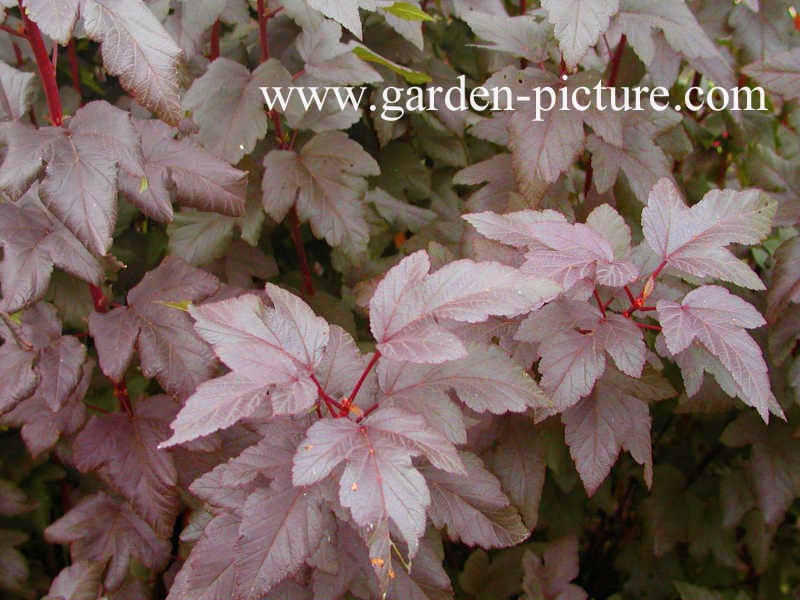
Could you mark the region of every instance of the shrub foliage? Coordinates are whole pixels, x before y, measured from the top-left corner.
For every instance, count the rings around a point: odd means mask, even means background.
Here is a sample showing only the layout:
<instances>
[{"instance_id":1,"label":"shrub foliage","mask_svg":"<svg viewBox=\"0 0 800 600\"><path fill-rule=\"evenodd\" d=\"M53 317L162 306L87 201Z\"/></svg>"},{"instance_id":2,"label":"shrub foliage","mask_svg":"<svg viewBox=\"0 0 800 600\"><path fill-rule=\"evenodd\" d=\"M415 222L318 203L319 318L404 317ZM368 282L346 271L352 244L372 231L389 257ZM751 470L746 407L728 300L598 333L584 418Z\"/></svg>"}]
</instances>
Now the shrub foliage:
<instances>
[{"instance_id":1,"label":"shrub foliage","mask_svg":"<svg viewBox=\"0 0 800 600\"><path fill-rule=\"evenodd\" d=\"M797 13L789 0L520 0L275 0L5 0L0 46L0 246L0 423L0 589L11 598L222 600L373 599L790 598L800 586L797 497L800 493L800 357L800 183L800 58ZM432 110L383 119L384 90L459 86L459 76L476 85L575 90L577 86L665 86L675 105L691 86L766 87L765 111L603 110L537 112L531 103L510 111L453 111L440 96ZM332 93L319 107L267 109L260 87L369 86L360 109L339 110Z\"/></svg>"}]
</instances>

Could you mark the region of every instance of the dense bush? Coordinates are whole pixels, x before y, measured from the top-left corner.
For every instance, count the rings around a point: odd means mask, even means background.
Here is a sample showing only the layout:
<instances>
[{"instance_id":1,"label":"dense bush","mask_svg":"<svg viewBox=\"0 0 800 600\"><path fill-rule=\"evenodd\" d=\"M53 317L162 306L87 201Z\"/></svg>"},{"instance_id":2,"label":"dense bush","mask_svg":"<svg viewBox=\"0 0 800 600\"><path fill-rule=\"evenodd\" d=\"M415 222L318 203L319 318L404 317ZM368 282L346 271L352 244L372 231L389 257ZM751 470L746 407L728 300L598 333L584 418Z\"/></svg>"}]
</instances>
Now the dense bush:
<instances>
[{"instance_id":1,"label":"dense bush","mask_svg":"<svg viewBox=\"0 0 800 600\"><path fill-rule=\"evenodd\" d=\"M374 598L419 599L796 598L800 584L797 497L800 493L800 358L800 178L800 57L795 9L788 0L524 0L274 0L7 0L0 38L0 191L0 338L0 594L10 598L222 600ZM601 111L596 97L586 112L537 111L531 102L509 111L452 111L440 98L434 109L385 120L384 89L458 85L463 74L468 88L505 85L522 94L538 87L665 86L674 107L692 86L766 87L766 111ZM267 110L261 87L369 85L361 110L340 110L329 96L322 108Z\"/></svg>"}]
</instances>

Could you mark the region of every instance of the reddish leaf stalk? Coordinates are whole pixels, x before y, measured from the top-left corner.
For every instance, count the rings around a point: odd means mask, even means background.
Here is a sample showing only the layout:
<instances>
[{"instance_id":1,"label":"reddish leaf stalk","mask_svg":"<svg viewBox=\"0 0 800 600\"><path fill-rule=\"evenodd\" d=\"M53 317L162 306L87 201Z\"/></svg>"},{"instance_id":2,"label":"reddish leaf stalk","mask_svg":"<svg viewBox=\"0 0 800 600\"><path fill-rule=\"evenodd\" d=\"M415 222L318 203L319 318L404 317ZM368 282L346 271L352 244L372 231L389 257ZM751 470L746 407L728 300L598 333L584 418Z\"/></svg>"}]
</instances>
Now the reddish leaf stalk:
<instances>
[{"instance_id":1,"label":"reddish leaf stalk","mask_svg":"<svg viewBox=\"0 0 800 600\"><path fill-rule=\"evenodd\" d=\"M215 60L220 57L220 34L221 24L219 20L217 20L212 27L210 43L210 47L209 60L213 62Z\"/></svg>"},{"instance_id":2,"label":"reddish leaf stalk","mask_svg":"<svg viewBox=\"0 0 800 600\"><path fill-rule=\"evenodd\" d=\"M371 359L362 373L359 379L351 393L348 399L349 403L351 404L355 401L356 397L367 377L377 363L381 356L381 352L376 349ZM375 403L365 410L363 414L358 417L357 422L360 422L377 409L379 403Z\"/></svg>"},{"instance_id":3,"label":"reddish leaf stalk","mask_svg":"<svg viewBox=\"0 0 800 600\"><path fill-rule=\"evenodd\" d=\"M258 23L261 57L262 62L268 61L270 57L267 26L267 21L265 17L265 7L264 0L258 0L257 5Z\"/></svg>"},{"instance_id":4,"label":"reddish leaf stalk","mask_svg":"<svg viewBox=\"0 0 800 600\"><path fill-rule=\"evenodd\" d=\"M0 24L0 30L5 31L13 36L25 38L26 37L24 33L5 24Z\"/></svg>"},{"instance_id":5,"label":"reddish leaf stalk","mask_svg":"<svg viewBox=\"0 0 800 600\"><path fill-rule=\"evenodd\" d=\"M608 87L614 87L618 77L622 58L627 42L627 37L623 34L615 50L610 62L608 82ZM591 189L593 181L593 169L590 157L585 176L584 189L584 202L586 199Z\"/></svg>"},{"instance_id":6,"label":"reddish leaf stalk","mask_svg":"<svg viewBox=\"0 0 800 600\"><path fill-rule=\"evenodd\" d=\"M121 407L129 417L133 417L133 413L130 402L129 394L125 381L114 382L114 395L120 404Z\"/></svg>"},{"instance_id":7,"label":"reddish leaf stalk","mask_svg":"<svg viewBox=\"0 0 800 600\"><path fill-rule=\"evenodd\" d=\"M373 355L370 361L367 365L365 369L362 373L359 379L354 388L349 396L349 399L352 403L356 398L358 393L367 377L378 361L381 356L380 352L376 350Z\"/></svg>"},{"instance_id":8,"label":"reddish leaf stalk","mask_svg":"<svg viewBox=\"0 0 800 600\"><path fill-rule=\"evenodd\" d=\"M608 87L612 87L615 86L619 73L622 57L627 43L627 37L623 34L611 60L608 81Z\"/></svg>"},{"instance_id":9,"label":"reddish leaf stalk","mask_svg":"<svg viewBox=\"0 0 800 600\"><path fill-rule=\"evenodd\" d=\"M52 124L59 127L63 125L63 115L56 77L55 68L48 53L38 26L28 18L22 2L20 0L20 8L25 28L25 35L33 51L39 74L44 89Z\"/></svg>"},{"instance_id":10,"label":"reddish leaf stalk","mask_svg":"<svg viewBox=\"0 0 800 600\"><path fill-rule=\"evenodd\" d=\"M73 88L77 93L80 99L82 97L80 75L80 67L77 52L75 40L71 39L68 45L68 59Z\"/></svg>"},{"instance_id":11,"label":"reddish leaf stalk","mask_svg":"<svg viewBox=\"0 0 800 600\"><path fill-rule=\"evenodd\" d=\"M289 214L291 230L291 236L300 262L303 280L303 291L308 296L314 296L314 289L311 271L302 238L299 217L295 206L292 206Z\"/></svg>"},{"instance_id":12,"label":"reddish leaf stalk","mask_svg":"<svg viewBox=\"0 0 800 600\"><path fill-rule=\"evenodd\" d=\"M258 0L257 4L258 22L259 36L261 55L261 62L265 62L270 59L269 40L269 36L267 26L269 20L277 15L283 10L282 6L275 9L267 13L265 10L265 5L264 0Z\"/></svg>"},{"instance_id":13,"label":"reddish leaf stalk","mask_svg":"<svg viewBox=\"0 0 800 600\"><path fill-rule=\"evenodd\" d=\"M599 308L604 319L606 318L606 306L603 302L599 295L599 292L595 289L593 294Z\"/></svg>"},{"instance_id":14,"label":"reddish leaf stalk","mask_svg":"<svg viewBox=\"0 0 800 600\"><path fill-rule=\"evenodd\" d=\"M101 287L90 284L89 283L89 287L93 302L94 309L96 312L103 313L107 312L108 308L108 301Z\"/></svg>"}]
</instances>

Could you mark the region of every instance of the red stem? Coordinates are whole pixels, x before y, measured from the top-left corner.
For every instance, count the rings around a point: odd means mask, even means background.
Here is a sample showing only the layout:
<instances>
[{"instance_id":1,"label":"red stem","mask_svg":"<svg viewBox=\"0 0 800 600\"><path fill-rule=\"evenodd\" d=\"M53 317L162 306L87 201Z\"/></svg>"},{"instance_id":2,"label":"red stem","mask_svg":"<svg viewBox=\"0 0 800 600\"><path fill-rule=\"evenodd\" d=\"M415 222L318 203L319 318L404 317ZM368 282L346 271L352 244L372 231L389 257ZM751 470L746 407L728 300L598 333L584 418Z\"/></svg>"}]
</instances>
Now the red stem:
<instances>
[{"instance_id":1,"label":"red stem","mask_svg":"<svg viewBox=\"0 0 800 600\"><path fill-rule=\"evenodd\" d=\"M618 76L622 57L626 44L628 38L623 34L611 59L608 81L608 87L613 87L616 83ZM591 189L593 181L593 169L591 156L585 173L584 190L584 202L586 199Z\"/></svg>"},{"instance_id":2,"label":"red stem","mask_svg":"<svg viewBox=\"0 0 800 600\"><path fill-rule=\"evenodd\" d=\"M627 39L625 35L623 34L611 60L608 81L608 87L612 87L615 86L619 73L622 56L626 46Z\"/></svg>"},{"instance_id":3,"label":"red stem","mask_svg":"<svg viewBox=\"0 0 800 600\"><path fill-rule=\"evenodd\" d=\"M265 12L265 7L264 0L258 0L257 5L258 23L261 57L261 62L266 62L270 57L269 45L268 41L267 20Z\"/></svg>"},{"instance_id":4,"label":"red stem","mask_svg":"<svg viewBox=\"0 0 800 600\"><path fill-rule=\"evenodd\" d=\"M624 286L624 290L626 293L628 297L632 307L636 305L636 300L632 292L628 286Z\"/></svg>"},{"instance_id":5,"label":"red stem","mask_svg":"<svg viewBox=\"0 0 800 600\"><path fill-rule=\"evenodd\" d=\"M354 388L349 396L349 399L351 403L355 401L356 397L368 375L381 357L381 353L377 350L376 350L359 379Z\"/></svg>"},{"instance_id":6,"label":"red stem","mask_svg":"<svg viewBox=\"0 0 800 600\"><path fill-rule=\"evenodd\" d=\"M36 23L30 20L27 15L21 0L19 4L25 28L25 35L32 49L44 89L52 124L59 127L63 125L63 113L56 78L55 68L48 53L40 31Z\"/></svg>"},{"instance_id":7,"label":"red stem","mask_svg":"<svg viewBox=\"0 0 800 600\"><path fill-rule=\"evenodd\" d=\"M0 24L0 30L5 31L13 36L25 38L26 37L23 32L4 24Z\"/></svg>"},{"instance_id":8,"label":"red stem","mask_svg":"<svg viewBox=\"0 0 800 600\"><path fill-rule=\"evenodd\" d=\"M119 402L121 407L129 417L133 417L133 413L130 402L129 393L126 384L124 380L120 382L114 382L114 395Z\"/></svg>"},{"instance_id":9,"label":"red stem","mask_svg":"<svg viewBox=\"0 0 800 600\"><path fill-rule=\"evenodd\" d=\"M637 322L636 325L638 328L643 329L651 330L659 332L663 330L660 326L640 323Z\"/></svg>"},{"instance_id":10,"label":"red stem","mask_svg":"<svg viewBox=\"0 0 800 600\"><path fill-rule=\"evenodd\" d=\"M68 59L73 87L80 98L82 97L80 77L80 69L75 40L71 39L68 45Z\"/></svg>"},{"instance_id":11,"label":"red stem","mask_svg":"<svg viewBox=\"0 0 800 600\"><path fill-rule=\"evenodd\" d=\"M104 313L108 311L108 301L101 287L89 284L89 287L92 298L95 312Z\"/></svg>"},{"instance_id":12,"label":"red stem","mask_svg":"<svg viewBox=\"0 0 800 600\"><path fill-rule=\"evenodd\" d=\"M210 47L209 60L213 62L215 60L220 57L220 36L221 24L218 19L214 24L212 28L211 34Z\"/></svg>"},{"instance_id":13,"label":"red stem","mask_svg":"<svg viewBox=\"0 0 800 600\"><path fill-rule=\"evenodd\" d=\"M606 316L606 309L605 305L599 295L598 291L595 289L593 294L596 301L603 317L605 320Z\"/></svg>"},{"instance_id":14,"label":"red stem","mask_svg":"<svg viewBox=\"0 0 800 600\"><path fill-rule=\"evenodd\" d=\"M291 231L291 236L300 262L303 280L303 287L304 293L308 296L314 296L314 289L311 271L305 249L303 244L299 217L295 206L293 206L289 212Z\"/></svg>"},{"instance_id":15,"label":"red stem","mask_svg":"<svg viewBox=\"0 0 800 600\"><path fill-rule=\"evenodd\" d=\"M519 12L522 16L523 15L527 13L527 0L520 0L519 7Z\"/></svg>"}]
</instances>

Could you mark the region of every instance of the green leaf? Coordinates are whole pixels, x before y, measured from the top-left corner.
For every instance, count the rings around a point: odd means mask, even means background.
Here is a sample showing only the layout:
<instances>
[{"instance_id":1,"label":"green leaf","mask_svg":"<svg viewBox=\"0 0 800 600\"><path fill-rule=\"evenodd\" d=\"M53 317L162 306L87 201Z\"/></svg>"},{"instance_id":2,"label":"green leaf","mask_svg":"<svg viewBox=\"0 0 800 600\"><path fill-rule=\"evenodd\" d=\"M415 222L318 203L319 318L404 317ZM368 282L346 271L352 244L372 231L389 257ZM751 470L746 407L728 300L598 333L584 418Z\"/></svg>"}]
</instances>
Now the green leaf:
<instances>
[{"instance_id":1,"label":"green leaf","mask_svg":"<svg viewBox=\"0 0 800 600\"><path fill-rule=\"evenodd\" d=\"M379 55L362 45L358 45L353 48L353 52L360 58L366 61L375 63L385 67L400 75L409 83L417 85L432 81L432 78L427 74L423 72L414 70L391 61Z\"/></svg>"},{"instance_id":2,"label":"green leaf","mask_svg":"<svg viewBox=\"0 0 800 600\"><path fill-rule=\"evenodd\" d=\"M385 9L385 11L401 19L409 21L433 21L436 19L425 12L418 6L405 2L395 2L393 5Z\"/></svg>"}]
</instances>

